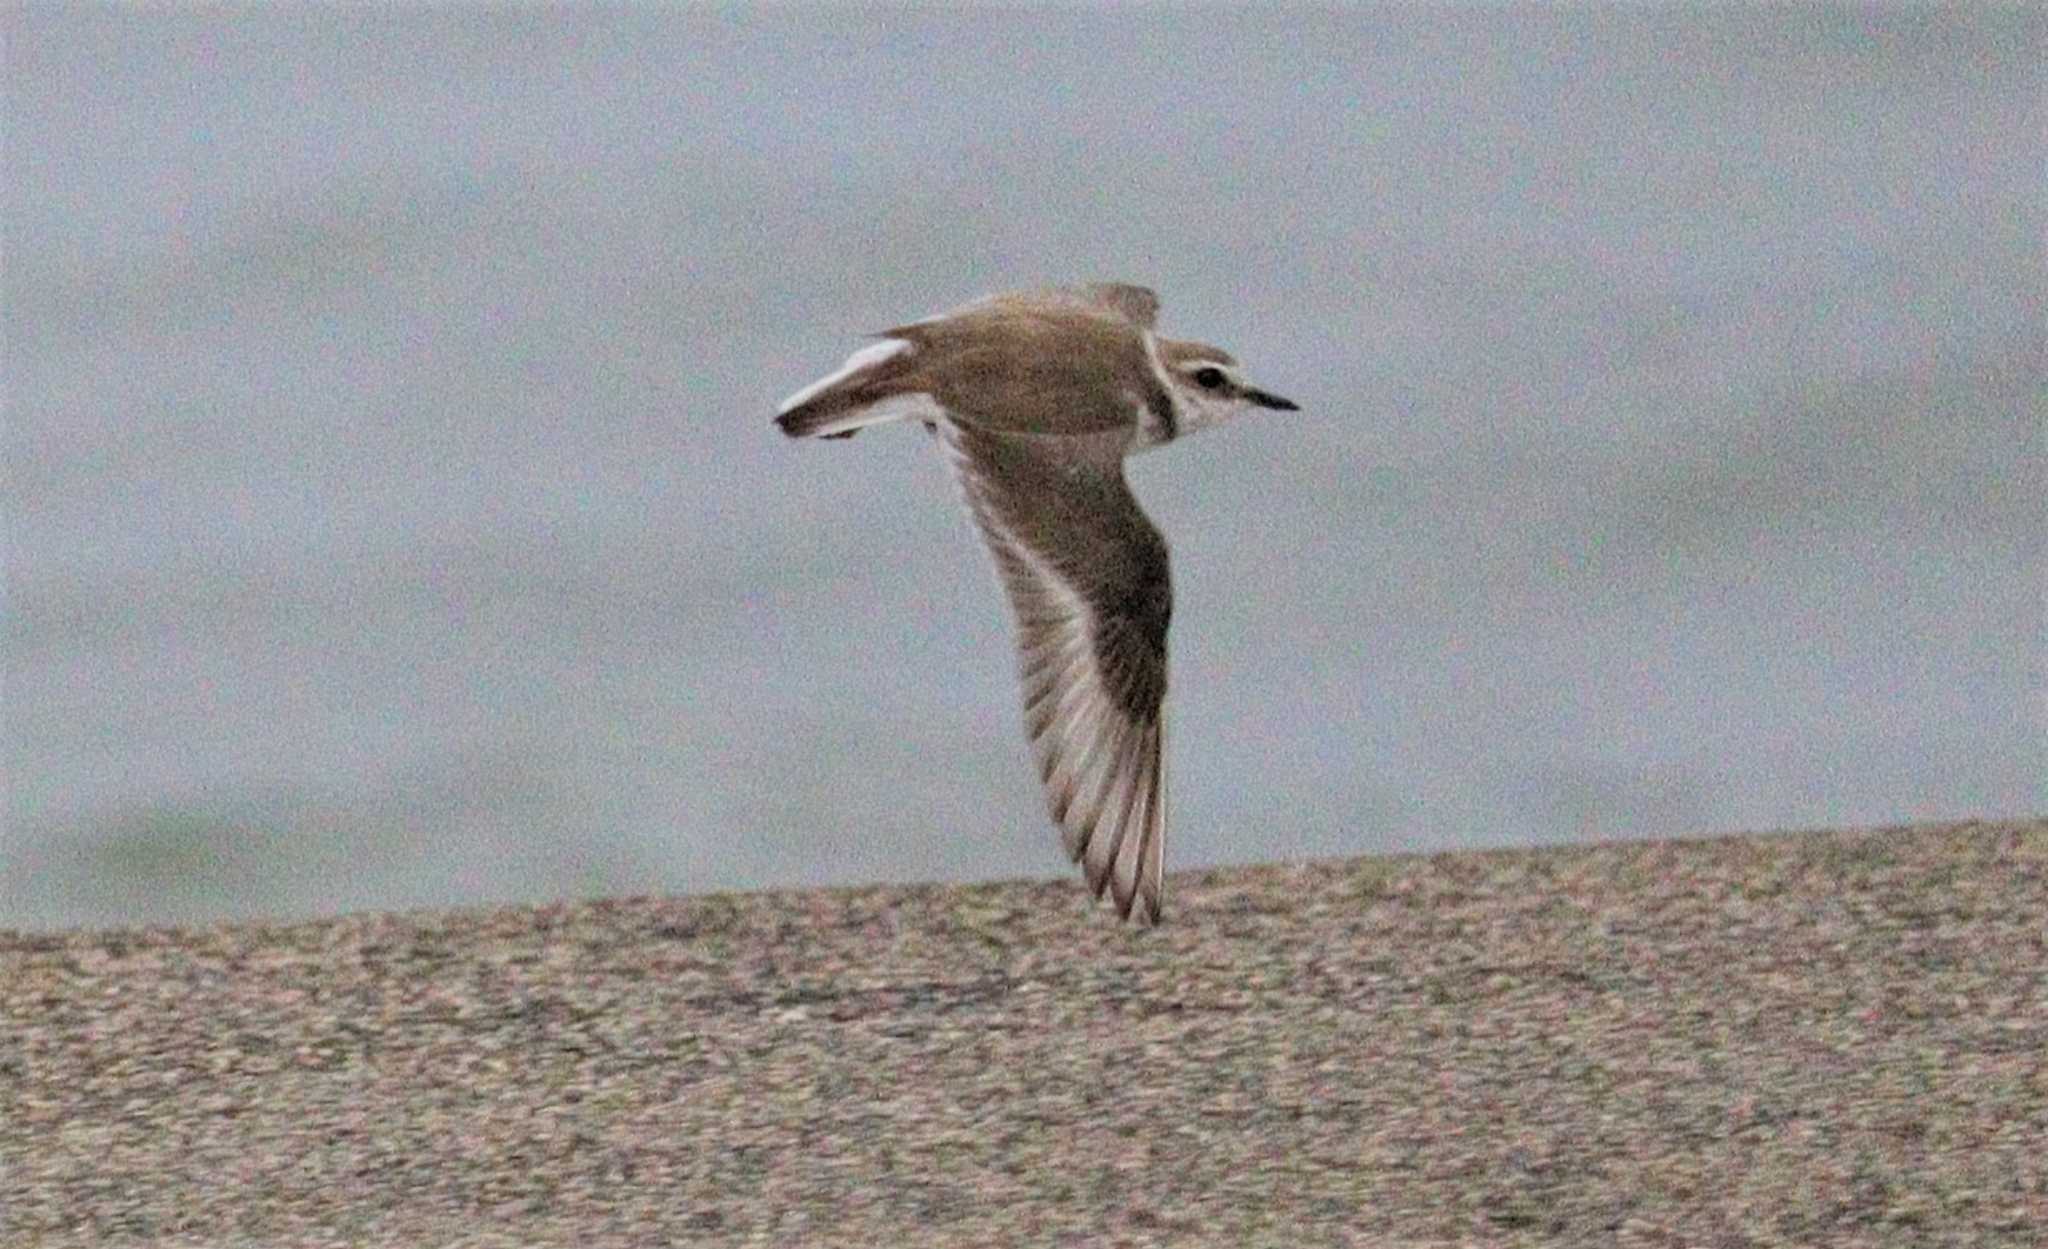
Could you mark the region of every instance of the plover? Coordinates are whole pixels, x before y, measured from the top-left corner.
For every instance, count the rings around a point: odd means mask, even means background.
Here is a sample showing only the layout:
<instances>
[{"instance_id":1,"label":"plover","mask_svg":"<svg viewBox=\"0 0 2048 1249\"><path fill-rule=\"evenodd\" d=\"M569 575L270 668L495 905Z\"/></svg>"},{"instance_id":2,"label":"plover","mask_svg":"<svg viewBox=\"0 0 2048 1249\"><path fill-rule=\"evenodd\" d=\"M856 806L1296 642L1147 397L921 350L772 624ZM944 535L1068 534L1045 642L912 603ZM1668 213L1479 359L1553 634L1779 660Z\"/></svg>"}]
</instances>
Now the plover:
<instances>
[{"instance_id":1,"label":"plover","mask_svg":"<svg viewBox=\"0 0 2048 1249\"><path fill-rule=\"evenodd\" d=\"M1163 723L1171 594L1167 543L1128 490L1122 459L1255 408L1295 410L1299 405L1252 384L1229 352L1155 334L1159 301L1151 290L1127 284L1101 284L987 296L946 313L885 331L834 372L788 397L774 420L791 437L845 438L868 426L907 419L923 422L943 442L970 512L991 553L1015 618L1026 723L1053 821L1098 899L1107 889L1122 917L1156 924L1161 915L1166 816Z\"/></svg>"}]
</instances>

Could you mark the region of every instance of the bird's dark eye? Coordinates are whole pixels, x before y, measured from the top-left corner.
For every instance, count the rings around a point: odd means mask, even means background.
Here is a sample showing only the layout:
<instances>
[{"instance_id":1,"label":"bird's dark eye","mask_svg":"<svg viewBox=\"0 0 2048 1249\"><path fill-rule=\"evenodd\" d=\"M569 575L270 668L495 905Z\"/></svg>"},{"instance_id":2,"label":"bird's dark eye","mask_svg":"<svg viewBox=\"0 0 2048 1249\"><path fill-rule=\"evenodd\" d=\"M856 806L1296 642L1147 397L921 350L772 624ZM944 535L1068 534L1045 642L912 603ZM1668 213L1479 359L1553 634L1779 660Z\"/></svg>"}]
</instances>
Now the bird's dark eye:
<instances>
[{"instance_id":1,"label":"bird's dark eye","mask_svg":"<svg viewBox=\"0 0 2048 1249\"><path fill-rule=\"evenodd\" d=\"M1200 386L1206 389L1216 389L1222 386L1225 380L1223 371L1215 367L1204 367L1193 372L1193 380Z\"/></svg>"}]
</instances>

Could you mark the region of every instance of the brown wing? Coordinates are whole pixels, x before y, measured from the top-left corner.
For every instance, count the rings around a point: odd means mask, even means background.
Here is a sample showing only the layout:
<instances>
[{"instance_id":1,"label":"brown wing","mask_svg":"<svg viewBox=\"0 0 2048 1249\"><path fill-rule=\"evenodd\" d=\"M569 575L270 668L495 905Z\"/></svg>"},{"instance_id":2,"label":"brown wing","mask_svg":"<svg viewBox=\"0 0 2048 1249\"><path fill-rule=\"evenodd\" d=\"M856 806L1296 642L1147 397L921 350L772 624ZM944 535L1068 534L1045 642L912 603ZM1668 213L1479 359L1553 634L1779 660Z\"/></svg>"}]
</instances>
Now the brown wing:
<instances>
[{"instance_id":1,"label":"brown wing","mask_svg":"<svg viewBox=\"0 0 2048 1249\"><path fill-rule=\"evenodd\" d=\"M996 432L948 420L940 425L966 500L994 558L1017 622L1025 717L1051 812L1070 857L1081 864L1097 897L1109 890L1122 916L1157 923L1161 912L1165 818L1162 738L1171 596L1166 543L1133 498L1121 474L1121 443L1111 439L1036 436Z\"/></svg>"},{"instance_id":2,"label":"brown wing","mask_svg":"<svg viewBox=\"0 0 2048 1249\"><path fill-rule=\"evenodd\" d=\"M1124 283L1096 283L1082 287L1079 292L1085 300L1114 312L1139 328L1149 330L1155 328L1160 302L1156 294L1148 288Z\"/></svg>"},{"instance_id":3,"label":"brown wing","mask_svg":"<svg viewBox=\"0 0 2048 1249\"><path fill-rule=\"evenodd\" d=\"M890 385L902 391L926 394L942 409L977 427L1041 434L1081 436L1134 431L1142 410L1168 401L1151 365L1142 330L1067 291L1047 296L998 296L927 322L898 327L887 333L912 347L891 361Z\"/></svg>"}]
</instances>

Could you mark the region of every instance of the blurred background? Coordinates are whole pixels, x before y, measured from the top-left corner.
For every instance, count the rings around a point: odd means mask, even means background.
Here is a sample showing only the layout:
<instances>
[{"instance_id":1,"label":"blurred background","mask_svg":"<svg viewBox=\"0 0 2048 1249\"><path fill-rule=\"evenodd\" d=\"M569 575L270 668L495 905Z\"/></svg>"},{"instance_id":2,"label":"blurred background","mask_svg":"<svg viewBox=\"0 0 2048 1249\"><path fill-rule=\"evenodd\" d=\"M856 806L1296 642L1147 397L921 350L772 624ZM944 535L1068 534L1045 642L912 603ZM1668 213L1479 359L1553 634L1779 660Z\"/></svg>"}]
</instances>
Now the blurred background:
<instances>
[{"instance_id":1,"label":"blurred background","mask_svg":"<svg viewBox=\"0 0 2048 1249\"><path fill-rule=\"evenodd\" d=\"M0 926L114 924L592 895L1066 873L1028 763L1003 602L935 451L914 428L793 446L768 423L779 398L838 364L866 333L1003 287L1108 277L1156 285L1167 333L1224 343L1305 412L1243 421L1132 463L1133 486L1176 552L1171 865L2042 812L2048 805L2044 709L2044 32L2038 10L1669 8L854 12L851 8L199 10L10 5L5 13L4 829L0 829Z\"/></svg>"}]
</instances>

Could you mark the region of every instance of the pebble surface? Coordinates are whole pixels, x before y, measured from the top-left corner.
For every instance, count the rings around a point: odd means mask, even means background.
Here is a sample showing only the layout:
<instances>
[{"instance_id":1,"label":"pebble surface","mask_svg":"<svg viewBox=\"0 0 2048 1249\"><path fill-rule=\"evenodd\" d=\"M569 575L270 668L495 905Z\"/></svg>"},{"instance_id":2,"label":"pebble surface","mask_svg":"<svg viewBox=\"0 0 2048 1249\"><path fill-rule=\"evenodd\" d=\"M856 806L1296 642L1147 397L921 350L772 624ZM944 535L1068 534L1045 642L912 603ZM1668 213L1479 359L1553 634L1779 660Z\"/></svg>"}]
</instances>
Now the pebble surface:
<instances>
[{"instance_id":1,"label":"pebble surface","mask_svg":"<svg viewBox=\"0 0 2048 1249\"><path fill-rule=\"evenodd\" d=\"M2048 1241L2048 819L1323 862L1176 875L1163 929L1126 930L1070 881L718 895L187 929L0 935L0 1245L1107 1245L2038 1246Z\"/></svg>"}]
</instances>

